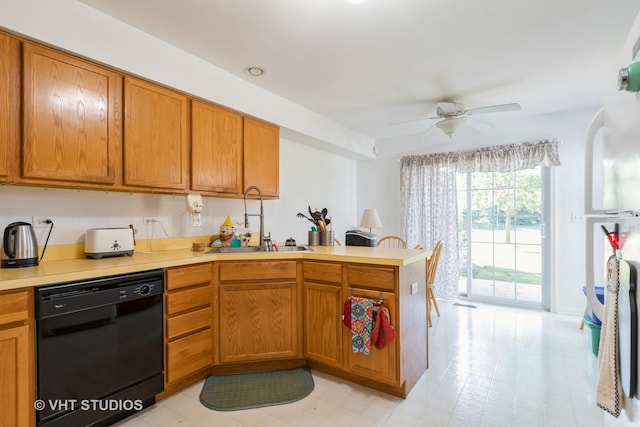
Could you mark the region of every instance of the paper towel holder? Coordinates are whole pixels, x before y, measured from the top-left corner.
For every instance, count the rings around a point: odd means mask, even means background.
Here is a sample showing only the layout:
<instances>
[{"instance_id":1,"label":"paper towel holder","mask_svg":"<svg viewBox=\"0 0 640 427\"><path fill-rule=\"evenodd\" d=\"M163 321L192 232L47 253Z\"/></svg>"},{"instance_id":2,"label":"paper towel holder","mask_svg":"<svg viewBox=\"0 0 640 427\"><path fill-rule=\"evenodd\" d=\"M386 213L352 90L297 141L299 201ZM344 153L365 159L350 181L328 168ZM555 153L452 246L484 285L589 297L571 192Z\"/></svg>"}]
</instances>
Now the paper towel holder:
<instances>
[{"instance_id":1,"label":"paper towel holder","mask_svg":"<svg viewBox=\"0 0 640 427\"><path fill-rule=\"evenodd\" d=\"M203 208L203 203L201 195L197 194L187 194L185 199L186 203L186 207L189 212L193 214L197 213L201 213Z\"/></svg>"}]
</instances>

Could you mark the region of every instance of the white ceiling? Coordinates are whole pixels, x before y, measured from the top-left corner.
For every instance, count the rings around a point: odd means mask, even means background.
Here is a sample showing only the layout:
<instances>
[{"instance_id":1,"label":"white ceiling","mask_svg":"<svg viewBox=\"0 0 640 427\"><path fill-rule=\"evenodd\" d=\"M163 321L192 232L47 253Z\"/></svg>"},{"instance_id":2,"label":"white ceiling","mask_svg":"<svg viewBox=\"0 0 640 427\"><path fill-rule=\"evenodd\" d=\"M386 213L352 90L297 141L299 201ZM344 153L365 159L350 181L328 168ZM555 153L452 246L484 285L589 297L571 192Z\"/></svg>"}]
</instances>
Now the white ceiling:
<instances>
[{"instance_id":1,"label":"white ceiling","mask_svg":"<svg viewBox=\"0 0 640 427\"><path fill-rule=\"evenodd\" d=\"M501 121L541 114L601 105L602 92L615 86L617 76L611 72L627 34L640 8L639 0L365 0L360 4L340 0L81 0L85 3L257 85L379 141L409 137L415 140L435 122L424 121L396 127L389 124L434 115L436 101L457 98L469 108L515 102L521 103L522 111L483 115L479 118L495 125L481 130L488 133L498 129ZM249 77L243 70L250 65L262 66L266 72L259 78ZM428 131L442 135L436 127Z\"/></svg>"}]
</instances>

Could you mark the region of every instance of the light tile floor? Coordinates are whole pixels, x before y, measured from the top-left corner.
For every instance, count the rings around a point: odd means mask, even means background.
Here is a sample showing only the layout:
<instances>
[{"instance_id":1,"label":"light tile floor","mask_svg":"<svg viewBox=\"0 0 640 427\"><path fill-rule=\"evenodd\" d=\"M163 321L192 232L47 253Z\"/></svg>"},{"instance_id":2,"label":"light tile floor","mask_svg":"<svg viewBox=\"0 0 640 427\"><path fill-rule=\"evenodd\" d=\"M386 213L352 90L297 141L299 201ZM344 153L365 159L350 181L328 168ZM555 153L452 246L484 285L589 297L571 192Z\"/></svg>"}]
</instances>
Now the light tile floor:
<instances>
[{"instance_id":1,"label":"light tile floor","mask_svg":"<svg viewBox=\"0 0 640 427\"><path fill-rule=\"evenodd\" d=\"M442 317L435 318L430 333L430 366L406 400L397 398L314 371L315 389L307 398L291 404L243 411L218 412L207 409L198 402L202 383L197 384L118 424L119 427L209 426L213 425L246 427L251 426L370 426L405 427L415 426L568 427L599 427L605 425L606 414L595 406L595 392L597 361L591 350L589 329L579 330L580 317L552 314L548 312L472 303L477 309L454 305L449 301L439 301Z\"/></svg>"}]
</instances>

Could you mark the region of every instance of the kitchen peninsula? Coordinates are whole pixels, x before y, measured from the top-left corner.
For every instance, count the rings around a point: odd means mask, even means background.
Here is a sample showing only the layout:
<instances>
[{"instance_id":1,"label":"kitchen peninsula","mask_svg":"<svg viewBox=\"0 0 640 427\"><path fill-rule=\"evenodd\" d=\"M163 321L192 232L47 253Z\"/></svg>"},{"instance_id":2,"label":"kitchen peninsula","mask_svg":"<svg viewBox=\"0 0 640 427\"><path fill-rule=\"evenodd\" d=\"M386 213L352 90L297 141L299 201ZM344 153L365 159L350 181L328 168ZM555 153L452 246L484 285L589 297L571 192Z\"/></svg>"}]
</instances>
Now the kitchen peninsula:
<instances>
[{"instance_id":1,"label":"kitchen peninsula","mask_svg":"<svg viewBox=\"0 0 640 427\"><path fill-rule=\"evenodd\" d=\"M164 270L165 282L164 300L165 346L164 392L157 396L161 399L212 374L289 368L303 365L397 396L406 397L427 368L428 341L427 337L425 271L428 251L344 246L314 246L310 252L263 252L211 254L183 249L177 249L97 260L82 258L43 262L38 267L0 270L0 333L20 329L17 344L28 361L34 358L34 288L38 286L150 270L160 268ZM360 296L383 302L389 310L391 323L398 335L381 350L372 346L369 355L352 352L351 331L342 323L343 304L350 296ZM0 352L0 365L15 366L18 373L7 392L16 394L16 421L32 415L35 396L33 364L18 361L15 352ZM22 302L16 314L15 301Z\"/></svg>"}]
</instances>

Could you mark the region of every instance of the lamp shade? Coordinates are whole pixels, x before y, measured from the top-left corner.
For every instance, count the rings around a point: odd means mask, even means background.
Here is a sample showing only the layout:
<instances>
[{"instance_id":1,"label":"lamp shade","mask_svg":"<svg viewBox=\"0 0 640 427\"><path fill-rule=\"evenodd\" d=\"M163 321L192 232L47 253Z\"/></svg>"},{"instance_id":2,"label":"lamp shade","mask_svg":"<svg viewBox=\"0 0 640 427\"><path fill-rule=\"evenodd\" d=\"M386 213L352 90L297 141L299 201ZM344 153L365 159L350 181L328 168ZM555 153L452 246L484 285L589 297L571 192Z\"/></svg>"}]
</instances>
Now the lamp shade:
<instances>
[{"instance_id":1,"label":"lamp shade","mask_svg":"<svg viewBox=\"0 0 640 427\"><path fill-rule=\"evenodd\" d=\"M360 227L369 228L369 229L374 228L381 228L382 226L379 216L376 209L364 209L362 217L360 223Z\"/></svg>"}]
</instances>

